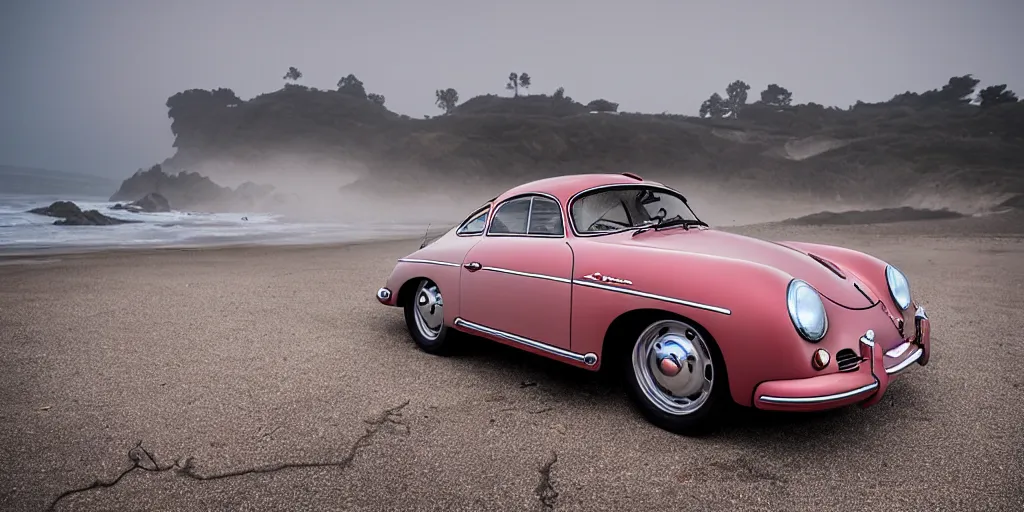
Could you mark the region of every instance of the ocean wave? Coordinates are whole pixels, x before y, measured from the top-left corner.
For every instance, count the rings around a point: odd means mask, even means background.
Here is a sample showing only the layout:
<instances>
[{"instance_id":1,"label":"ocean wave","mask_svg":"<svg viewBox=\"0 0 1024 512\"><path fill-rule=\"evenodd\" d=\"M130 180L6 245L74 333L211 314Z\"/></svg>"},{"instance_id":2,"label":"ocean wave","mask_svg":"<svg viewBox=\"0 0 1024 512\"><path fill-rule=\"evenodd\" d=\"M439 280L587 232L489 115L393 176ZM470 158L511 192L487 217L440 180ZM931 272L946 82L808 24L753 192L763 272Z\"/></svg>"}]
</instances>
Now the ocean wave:
<instances>
[{"instance_id":1,"label":"ocean wave","mask_svg":"<svg viewBox=\"0 0 1024 512\"><path fill-rule=\"evenodd\" d=\"M29 209L48 205L62 198L13 196L0 196L0 251L56 248L143 247L226 245L241 243L290 244L344 242L420 235L426 225L399 223L318 223L285 221L281 215L245 212L213 213L172 211L155 213L141 213L109 209L114 203L94 200L75 201L84 210L96 209L111 217L142 222L110 226L56 226L52 217L26 213Z\"/></svg>"}]
</instances>

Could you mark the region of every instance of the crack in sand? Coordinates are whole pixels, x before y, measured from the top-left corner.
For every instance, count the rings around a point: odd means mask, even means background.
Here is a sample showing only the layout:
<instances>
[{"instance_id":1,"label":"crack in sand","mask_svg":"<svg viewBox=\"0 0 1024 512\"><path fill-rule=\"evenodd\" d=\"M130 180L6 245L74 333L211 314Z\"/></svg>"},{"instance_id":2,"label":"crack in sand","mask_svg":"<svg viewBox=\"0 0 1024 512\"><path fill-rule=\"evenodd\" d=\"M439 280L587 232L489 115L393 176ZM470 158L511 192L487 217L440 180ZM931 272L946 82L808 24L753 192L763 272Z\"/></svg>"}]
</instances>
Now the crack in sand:
<instances>
[{"instance_id":1,"label":"crack in sand","mask_svg":"<svg viewBox=\"0 0 1024 512\"><path fill-rule=\"evenodd\" d=\"M100 488L115 487L124 477L137 470L158 473L174 470L176 474L192 480L203 481L217 480L247 475L271 473L287 469L336 467L343 470L350 466L354 461L359 449L369 446L373 438L386 426L401 426L407 435L409 431L408 425L398 419L401 415L400 411L411 402L407 400L398 406L385 410L375 418L364 421L370 425L363 434L350 446L346 455L337 461L283 463L212 474L202 474L195 471L191 463L191 458L179 459L170 464L160 465L154 456L142 446L142 441L128 451L128 458L134 463L131 467L123 471L111 481L102 481L98 479L86 486L65 491L55 498L48 508L53 511L61 501L69 496Z\"/></svg>"},{"instance_id":2,"label":"crack in sand","mask_svg":"<svg viewBox=\"0 0 1024 512\"><path fill-rule=\"evenodd\" d=\"M540 480L535 489L535 493L540 501L544 510L552 510L559 493L554 489L551 474L552 467L557 461L557 453L553 450L550 457L538 470L540 474Z\"/></svg>"}]
</instances>

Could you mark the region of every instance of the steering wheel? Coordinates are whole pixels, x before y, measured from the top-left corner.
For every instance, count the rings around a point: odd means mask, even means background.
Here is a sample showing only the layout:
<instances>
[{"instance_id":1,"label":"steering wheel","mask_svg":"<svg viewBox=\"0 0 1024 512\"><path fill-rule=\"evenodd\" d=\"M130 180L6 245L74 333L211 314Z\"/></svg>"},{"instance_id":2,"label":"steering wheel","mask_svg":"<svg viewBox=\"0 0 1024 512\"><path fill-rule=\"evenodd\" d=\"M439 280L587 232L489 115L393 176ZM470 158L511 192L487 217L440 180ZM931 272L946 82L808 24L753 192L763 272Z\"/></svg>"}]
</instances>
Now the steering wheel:
<instances>
[{"instance_id":1,"label":"steering wheel","mask_svg":"<svg viewBox=\"0 0 1024 512\"><path fill-rule=\"evenodd\" d=\"M667 213L666 209L662 207L658 210L657 214L651 217L652 220L656 220L660 222L664 220L667 214Z\"/></svg>"},{"instance_id":2,"label":"steering wheel","mask_svg":"<svg viewBox=\"0 0 1024 512\"><path fill-rule=\"evenodd\" d=\"M612 220L608 219L599 218L592 223L588 226L587 231L602 231L608 229L601 229L596 226L603 225L613 230L626 227L630 227L630 224Z\"/></svg>"}]
</instances>

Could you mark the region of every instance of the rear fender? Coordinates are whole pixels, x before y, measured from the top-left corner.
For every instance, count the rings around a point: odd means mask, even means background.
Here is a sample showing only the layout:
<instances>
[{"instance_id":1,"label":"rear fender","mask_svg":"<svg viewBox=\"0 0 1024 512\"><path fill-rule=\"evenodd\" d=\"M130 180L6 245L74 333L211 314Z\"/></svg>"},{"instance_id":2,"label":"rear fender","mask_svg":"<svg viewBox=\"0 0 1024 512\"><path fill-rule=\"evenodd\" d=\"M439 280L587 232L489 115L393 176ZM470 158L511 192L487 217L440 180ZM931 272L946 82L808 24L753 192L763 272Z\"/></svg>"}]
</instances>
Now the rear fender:
<instances>
[{"instance_id":1,"label":"rear fender","mask_svg":"<svg viewBox=\"0 0 1024 512\"><path fill-rule=\"evenodd\" d=\"M408 295L416 289L410 284L425 278L437 284L444 301L444 320L447 325L452 325L459 313L460 305L460 280L463 260L468 250L480 240L480 236L456 236L453 230L438 238L431 243L398 260L394 268L384 284L391 292L390 298L382 303L393 306L403 306Z\"/></svg>"}]
</instances>

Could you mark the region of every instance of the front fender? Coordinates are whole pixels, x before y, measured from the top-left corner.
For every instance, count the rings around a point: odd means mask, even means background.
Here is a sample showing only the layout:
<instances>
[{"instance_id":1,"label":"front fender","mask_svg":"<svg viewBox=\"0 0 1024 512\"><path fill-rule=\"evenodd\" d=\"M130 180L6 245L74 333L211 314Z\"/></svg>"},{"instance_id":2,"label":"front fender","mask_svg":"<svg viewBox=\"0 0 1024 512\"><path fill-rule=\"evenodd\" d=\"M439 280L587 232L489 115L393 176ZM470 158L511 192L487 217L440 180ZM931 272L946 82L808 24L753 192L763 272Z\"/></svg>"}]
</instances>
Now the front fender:
<instances>
[{"instance_id":1,"label":"front fender","mask_svg":"<svg viewBox=\"0 0 1024 512\"><path fill-rule=\"evenodd\" d=\"M876 257L862 252L842 247L813 243L788 241L781 244L805 254L814 255L821 257L835 264L846 274L850 274L860 282L868 287L872 294L880 298L889 296L888 288L885 278L885 268L887 263ZM895 304L887 304L887 306L895 306Z\"/></svg>"},{"instance_id":2,"label":"front fender","mask_svg":"<svg viewBox=\"0 0 1024 512\"><path fill-rule=\"evenodd\" d=\"M574 243L575 264L572 315L572 350L581 353L592 352L605 355L603 343L611 323L617 318L632 311L656 309L674 314L696 323L711 335L719 348L725 361L731 397L740 405L751 405L752 394L757 384L766 380L812 377L811 355L815 348L829 343L830 332L818 345L806 342L797 333L789 317L786 301L787 288L792 276L772 267L753 262L702 254L680 254L676 252L605 244L598 250L591 251ZM585 277L594 273L629 281L627 285L610 281L598 286ZM841 315L835 311L827 311L831 315Z\"/></svg>"},{"instance_id":3,"label":"front fender","mask_svg":"<svg viewBox=\"0 0 1024 512\"><path fill-rule=\"evenodd\" d=\"M885 274L885 269L888 263L872 255L852 249L830 245L801 242L782 242L783 245L807 254L812 254L825 258L836 265L846 274L866 287L873 300L880 301L894 323L902 322L904 330L903 335L910 338L916 335L914 316L918 303L915 299L911 277L907 276L911 283L911 305L905 310L900 310L891 296Z\"/></svg>"}]
</instances>

